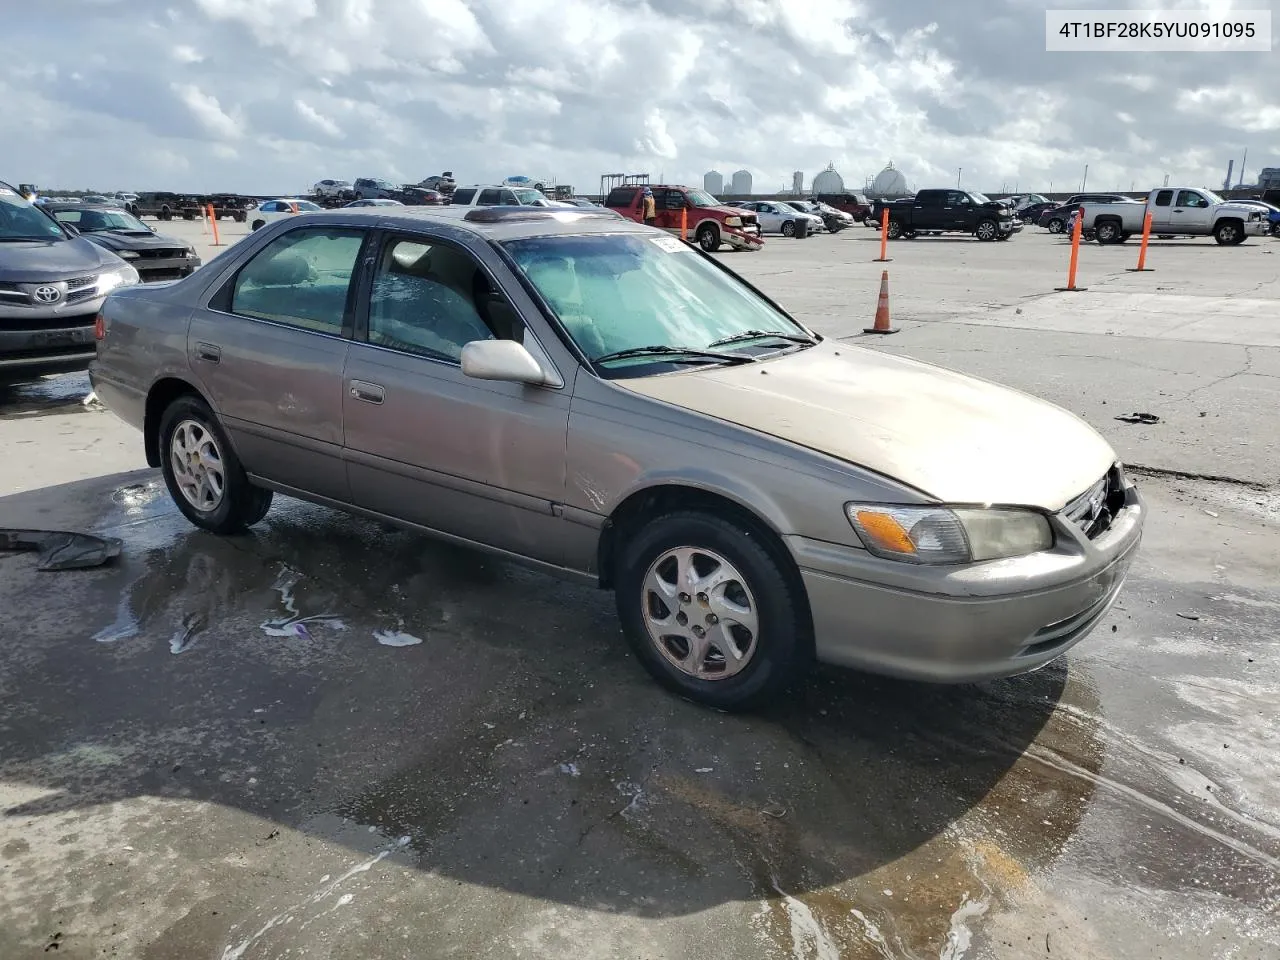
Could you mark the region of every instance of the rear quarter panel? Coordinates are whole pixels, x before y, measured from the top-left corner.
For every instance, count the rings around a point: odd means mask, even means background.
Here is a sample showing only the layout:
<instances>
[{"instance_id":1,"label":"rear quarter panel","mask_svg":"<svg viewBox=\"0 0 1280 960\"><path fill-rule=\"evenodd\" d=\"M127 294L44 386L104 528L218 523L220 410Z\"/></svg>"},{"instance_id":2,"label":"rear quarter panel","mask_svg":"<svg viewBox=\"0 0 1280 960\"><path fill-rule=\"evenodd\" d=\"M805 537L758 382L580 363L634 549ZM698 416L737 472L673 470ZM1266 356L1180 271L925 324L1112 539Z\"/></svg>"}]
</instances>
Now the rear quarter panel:
<instances>
[{"instance_id":1,"label":"rear quarter panel","mask_svg":"<svg viewBox=\"0 0 1280 960\"><path fill-rule=\"evenodd\" d=\"M102 309L106 331L105 339L98 342L96 359L90 364L90 375L95 390L104 404L123 420L141 430L144 424L146 397L155 383L167 377L175 377L194 384L187 357L187 338L191 309L167 295L172 288L149 288L139 286L116 292L108 297Z\"/></svg>"}]
</instances>

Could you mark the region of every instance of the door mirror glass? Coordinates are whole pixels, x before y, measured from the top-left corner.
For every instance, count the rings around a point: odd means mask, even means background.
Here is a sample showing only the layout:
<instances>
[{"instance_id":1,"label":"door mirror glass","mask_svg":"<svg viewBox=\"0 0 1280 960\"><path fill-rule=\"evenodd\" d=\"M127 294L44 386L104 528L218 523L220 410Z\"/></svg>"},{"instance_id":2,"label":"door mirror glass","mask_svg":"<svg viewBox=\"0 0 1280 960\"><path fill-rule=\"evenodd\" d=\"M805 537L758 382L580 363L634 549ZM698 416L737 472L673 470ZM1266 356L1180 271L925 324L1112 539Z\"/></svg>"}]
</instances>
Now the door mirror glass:
<instances>
[{"instance_id":1,"label":"door mirror glass","mask_svg":"<svg viewBox=\"0 0 1280 960\"><path fill-rule=\"evenodd\" d=\"M464 375L477 379L535 385L544 385L547 381L547 376L536 360L523 345L511 340L481 340L468 343L461 350L461 364Z\"/></svg>"}]
</instances>

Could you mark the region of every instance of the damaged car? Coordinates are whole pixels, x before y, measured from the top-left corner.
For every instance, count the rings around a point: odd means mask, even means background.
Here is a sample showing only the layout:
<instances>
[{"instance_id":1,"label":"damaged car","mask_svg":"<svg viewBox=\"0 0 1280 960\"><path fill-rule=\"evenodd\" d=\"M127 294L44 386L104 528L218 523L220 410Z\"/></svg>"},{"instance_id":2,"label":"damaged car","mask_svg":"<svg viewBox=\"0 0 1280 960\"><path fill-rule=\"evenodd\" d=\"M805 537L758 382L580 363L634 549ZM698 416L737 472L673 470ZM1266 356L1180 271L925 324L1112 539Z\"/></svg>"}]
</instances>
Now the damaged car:
<instances>
[{"instance_id":1,"label":"damaged car","mask_svg":"<svg viewBox=\"0 0 1280 960\"><path fill-rule=\"evenodd\" d=\"M959 683L1023 673L1054 661L1093 630L1120 592L1143 531L1144 501L1108 443L1080 418L1043 400L931 365L822 337L711 256L661 230L578 208L499 207L338 210L292 217L264 227L182 282L117 290L107 301L91 379L101 401L139 431L148 464L160 468L173 501L192 524L220 535L236 535L264 518L279 493L475 547L613 592L624 633L641 665L679 695L722 709L746 708L776 698L816 660L918 680Z\"/></svg>"}]
</instances>

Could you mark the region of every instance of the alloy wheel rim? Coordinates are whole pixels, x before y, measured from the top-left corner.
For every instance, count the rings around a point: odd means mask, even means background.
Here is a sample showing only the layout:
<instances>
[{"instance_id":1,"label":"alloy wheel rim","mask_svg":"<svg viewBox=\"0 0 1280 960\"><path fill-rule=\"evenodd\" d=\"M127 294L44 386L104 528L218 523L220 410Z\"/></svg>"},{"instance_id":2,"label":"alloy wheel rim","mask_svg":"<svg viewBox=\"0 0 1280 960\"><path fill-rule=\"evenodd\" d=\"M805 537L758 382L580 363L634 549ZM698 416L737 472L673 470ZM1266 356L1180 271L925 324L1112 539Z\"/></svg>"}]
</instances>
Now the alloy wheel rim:
<instances>
[{"instance_id":1,"label":"alloy wheel rim","mask_svg":"<svg viewBox=\"0 0 1280 960\"><path fill-rule=\"evenodd\" d=\"M211 431L203 424L194 420L182 420L173 432L170 445L170 461L175 482L186 501L197 510L207 513L217 509L225 494L225 466L217 441Z\"/></svg>"},{"instance_id":2,"label":"alloy wheel rim","mask_svg":"<svg viewBox=\"0 0 1280 960\"><path fill-rule=\"evenodd\" d=\"M759 620L755 598L744 576L724 557L709 549L684 546L665 550L649 567L642 584L642 614L651 642L662 657L687 676L698 679L716 681L736 676L750 663L758 648Z\"/></svg>"},{"instance_id":3,"label":"alloy wheel rim","mask_svg":"<svg viewBox=\"0 0 1280 960\"><path fill-rule=\"evenodd\" d=\"M994 226L988 222L980 223L978 230L980 239L988 239L996 234Z\"/></svg>"}]
</instances>

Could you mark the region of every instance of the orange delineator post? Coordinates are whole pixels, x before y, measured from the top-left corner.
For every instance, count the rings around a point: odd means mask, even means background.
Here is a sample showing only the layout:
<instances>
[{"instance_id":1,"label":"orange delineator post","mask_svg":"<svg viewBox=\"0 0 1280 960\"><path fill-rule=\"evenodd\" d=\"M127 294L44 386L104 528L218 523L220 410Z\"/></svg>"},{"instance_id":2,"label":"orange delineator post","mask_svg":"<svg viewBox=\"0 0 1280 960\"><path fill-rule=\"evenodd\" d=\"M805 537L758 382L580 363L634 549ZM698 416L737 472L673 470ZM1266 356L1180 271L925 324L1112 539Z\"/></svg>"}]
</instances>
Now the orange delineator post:
<instances>
[{"instance_id":1,"label":"orange delineator post","mask_svg":"<svg viewBox=\"0 0 1280 960\"><path fill-rule=\"evenodd\" d=\"M1072 234L1071 247L1068 275L1067 286L1054 289L1059 292L1073 292L1082 291L1088 288L1076 286L1076 280L1079 250L1082 236L1082 229L1084 212L1082 207L1077 210L1075 223Z\"/></svg>"},{"instance_id":2,"label":"orange delineator post","mask_svg":"<svg viewBox=\"0 0 1280 960\"><path fill-rule=\"evenodd\" d=\"M1147 272L1154 268L1145 268L1145 259L1148 247L1152 223L1152 213L1148 210L1145 214L1139 254L1138 260L1136 268L1129 268L1127 272Z\"/></svg>"},{"instance_id":3,"label":"orange delineator post","mask_svg":"<svg viewBox=\"0 0 1280 960\"><path fill-rule=\"evenodd\" d=\"M687 208L682 208L681 213L681 240L687 242Z\"/></svg>"},{"instance_id":4,"label":"orange delineator post","mask_svg":"<svg viewBox=\"0 0 1280 960\"><path fill-rule=\"evenodd\" d=\"M209 204L207 208L210 223L212 228L213 236L213 246L221 246L218 230L216 210L213 204Z\"/></svg>"},{"instance_id":5,"label":"orange delineator post","mask_svg":"<svg viewBox=\"0 0 1280 960\"><path fill-rule=\"evenodd\" d=\"M887 270L882 270L882 274L880 288L873 327L864 328L864 333L873 334L890 334L898 332L898 328L890 327L889 294L888 274Z\"/></svg>"},{"instance_id":6,"label":"orange delineator post","mask_svg":"<svg viewBox=\"0 0 1280 960\"><path fill-rule=\"evenodd\" d=\"M873 262L889 262L892 258L887 258L887 234L889 222L889 211L887 205L882 209L881 226L880 224L881 241L880 257L873 260Z\"/></svg>"}]
</instances>

